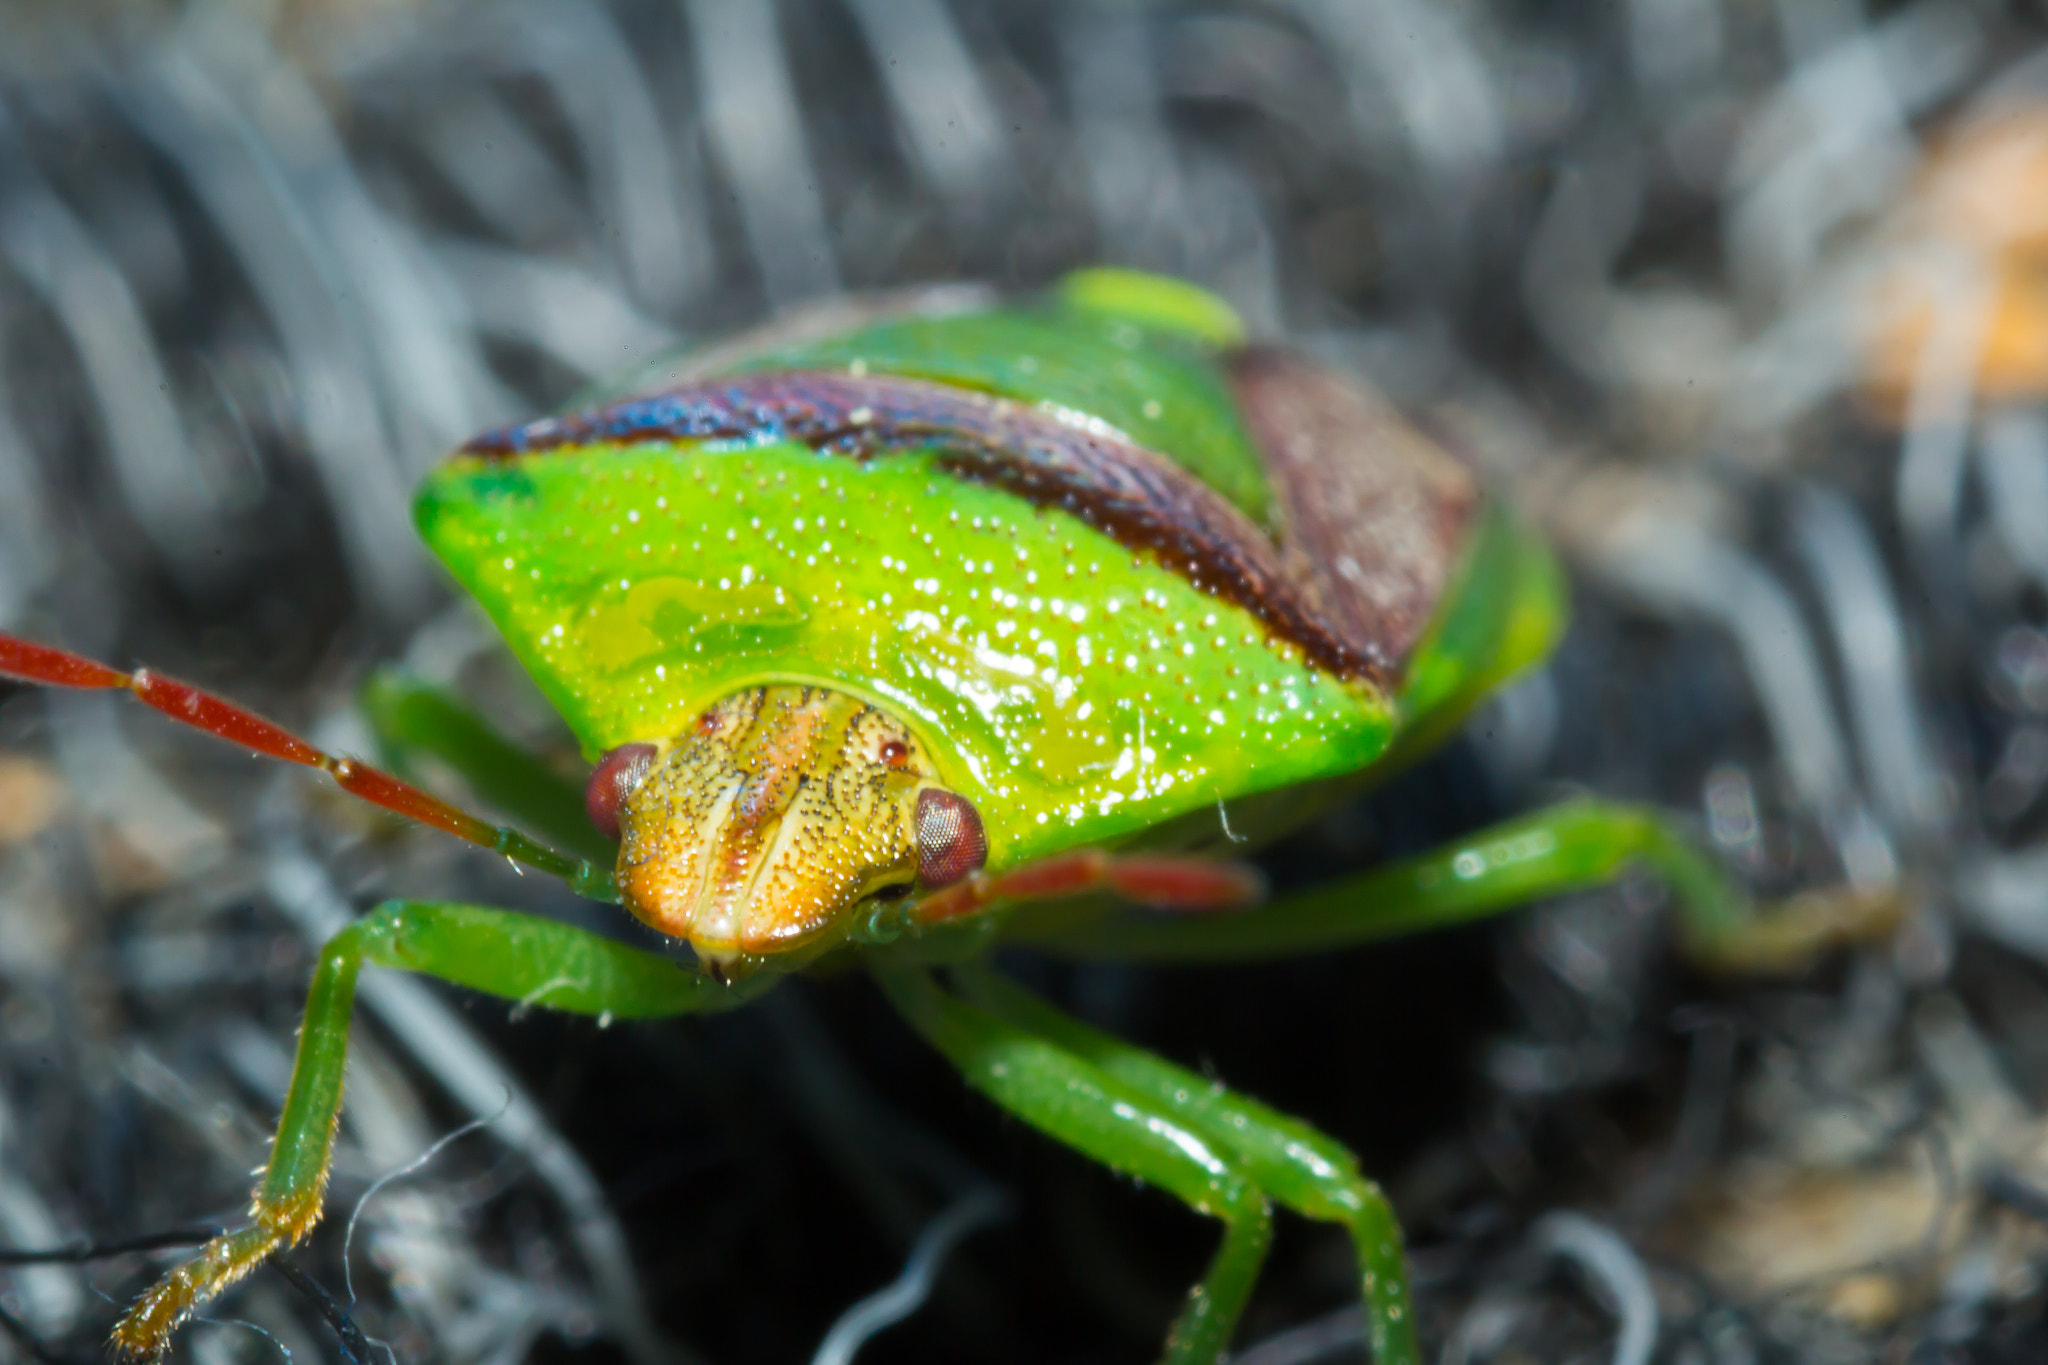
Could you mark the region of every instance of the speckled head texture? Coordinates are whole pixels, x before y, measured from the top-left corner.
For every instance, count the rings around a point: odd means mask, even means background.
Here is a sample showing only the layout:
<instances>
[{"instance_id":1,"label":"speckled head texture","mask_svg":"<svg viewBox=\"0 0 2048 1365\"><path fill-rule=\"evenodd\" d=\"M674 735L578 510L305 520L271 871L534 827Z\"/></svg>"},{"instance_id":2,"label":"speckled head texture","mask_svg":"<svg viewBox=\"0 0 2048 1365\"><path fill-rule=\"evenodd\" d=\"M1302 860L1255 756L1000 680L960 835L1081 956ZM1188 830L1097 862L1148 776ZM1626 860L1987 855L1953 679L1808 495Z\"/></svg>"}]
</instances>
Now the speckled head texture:
<instances>
[{"instance_id":1,"label":"speckled head texture","mask_svg":"<svg viewBox=\"0 0 2048 1365\"><path fill-rule=\"evenodd\" d=\"M747 689L717 702L658 754L621 804L619 882L622 901L637 917L667 935L688 940L704 961L723 962L784 952L829 934L852 906L881 891L910 888L919 867L917 815L920 792L933 786L933 767L912 733L884 713L842 693L807 687L776 686Z\"/></svg>"}]
</instances>

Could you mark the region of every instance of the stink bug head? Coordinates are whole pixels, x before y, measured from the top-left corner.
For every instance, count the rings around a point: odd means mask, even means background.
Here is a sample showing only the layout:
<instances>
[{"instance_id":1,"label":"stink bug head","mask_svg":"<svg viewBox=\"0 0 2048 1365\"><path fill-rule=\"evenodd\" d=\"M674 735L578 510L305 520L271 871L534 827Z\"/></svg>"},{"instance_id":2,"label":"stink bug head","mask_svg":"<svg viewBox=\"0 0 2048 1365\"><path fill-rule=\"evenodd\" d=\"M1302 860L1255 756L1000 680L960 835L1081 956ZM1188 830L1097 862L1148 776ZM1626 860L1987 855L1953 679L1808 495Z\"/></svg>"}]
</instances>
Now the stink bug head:
<instances>
[{"instance_id":1,"label":"stink bug head","mask_svg":"<svg viewBox=\"0 0 2048 1365\"><path fill-rule=\"evenodd\" d=\"M925 872L953 881L976 869L984 846L971 805L937 785L935 769L918 737L893 717L844 693L803 686L761 686L734 693L709 708L687 732L656 748L617 803L620 857L617 878L622 901L634 915L664 934L689 940L699 957L723 972L739 961L784 953L829 938L863 900L909 893ZM938 821L930 811L965 807L967 818ZM611 781L603 764L593 781Z\"/></svg>"}]
</instances>

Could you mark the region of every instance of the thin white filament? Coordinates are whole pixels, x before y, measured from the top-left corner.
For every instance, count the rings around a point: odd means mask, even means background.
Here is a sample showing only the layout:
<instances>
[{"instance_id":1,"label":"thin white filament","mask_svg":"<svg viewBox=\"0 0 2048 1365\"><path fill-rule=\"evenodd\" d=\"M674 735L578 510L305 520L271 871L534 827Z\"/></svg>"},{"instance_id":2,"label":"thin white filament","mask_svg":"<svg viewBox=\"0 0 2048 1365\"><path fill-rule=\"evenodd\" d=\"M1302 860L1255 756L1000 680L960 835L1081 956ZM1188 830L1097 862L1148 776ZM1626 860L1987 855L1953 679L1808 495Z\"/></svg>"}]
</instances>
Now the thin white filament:
<instances>
[{"instance_id":1,"label":"thin white filament","mask_svg":"<svg viewBox=\"0 0 2048 1365\"><path fill-rule=\"evenodd\" d=\"M1643 1264L1623 1238L1595 1220L1574 1212L1562 1211L1546 1215L1532 1229L1532 1241L1540 1251L1572 1262L1587 1274L1596 1292L1617 1319L1618 1329L1612 1365L1649 1365L1659 1333L1659 1314L1654 1293Z\"/></svg>"},{"instance_id":2,"label":"thin white filament","mask_svg":"<svg viewBox=\"0 0 2048 1365\"><path fill-rule=\"evenodd\" d=\"M507 1093L505 1107L493 1114L473 1119L439 1138L410 1163L387 1172L377 1178L357 1201L349 1216L344 1236L343 1255L344 1290L347 1304L352 1308L357 1301L352 1282L352 1244L358 1222L367 1204L390 1183L420 1170L452 1143L491 1124L511 1106L511 1095Z\"/></svg>"},{"instance_id":3,"label":"thin white filament","mask_svg":"<svg viewBox=\"0 0 2048 1365\"><path fill-rule=\"evenodd\" d=\"M834 1322L813 1356L812 1365L850 1365L858 1351L873 1337L917 1311L926 1301L940 1265L956 1243L972 1232L1009 1216L1009 1200L1001 1192L983 1187L960 1197L920 1233L896 1281L852 1305Z\"/></svg>"}]
</instances>

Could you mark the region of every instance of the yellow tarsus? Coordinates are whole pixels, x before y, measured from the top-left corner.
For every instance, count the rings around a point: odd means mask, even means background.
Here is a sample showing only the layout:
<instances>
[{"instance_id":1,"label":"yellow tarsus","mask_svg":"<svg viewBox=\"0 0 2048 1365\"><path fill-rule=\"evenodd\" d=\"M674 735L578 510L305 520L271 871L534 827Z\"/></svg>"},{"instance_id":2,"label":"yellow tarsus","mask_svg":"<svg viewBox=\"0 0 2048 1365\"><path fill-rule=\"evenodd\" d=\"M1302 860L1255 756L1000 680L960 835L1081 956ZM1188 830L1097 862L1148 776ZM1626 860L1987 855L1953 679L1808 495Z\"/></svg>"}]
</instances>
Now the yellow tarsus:
<instances>
[{"instance_id":1,"label":"yellow tarsus","mask_svg":"<svg viewBox=\"0 0 2048 1365\"><path fill-rule=\"evenodd\" d=\"M157 1361L166 1353L172 1334L199 1307L251 1272L274 1252L300 1242L319 1220L322 1201L317 1191L310 1198L298 1197L266 1204L259 1199L251 1225L212 1239L199 1253L164 1276L136 1301L112 1331L110 1344L117 1353L136 1360Z\"/></svg>"}]
</instances>

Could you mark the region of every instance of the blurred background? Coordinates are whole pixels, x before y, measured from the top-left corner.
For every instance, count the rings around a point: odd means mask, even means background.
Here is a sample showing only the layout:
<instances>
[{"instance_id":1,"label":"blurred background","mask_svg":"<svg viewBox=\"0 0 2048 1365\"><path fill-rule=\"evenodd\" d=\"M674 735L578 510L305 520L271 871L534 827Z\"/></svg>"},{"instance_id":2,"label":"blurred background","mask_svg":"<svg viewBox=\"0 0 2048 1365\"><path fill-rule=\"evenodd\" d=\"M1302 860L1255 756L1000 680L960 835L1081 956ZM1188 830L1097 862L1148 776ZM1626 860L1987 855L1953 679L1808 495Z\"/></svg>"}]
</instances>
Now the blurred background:
<instances>
[{"instance_id":1,"label":"blurred background","mask_svg":"<svg viewBox=\"0 0 2048 1365\"><path fill-rule=\"evenodd\" d=\"M1225 295L1251 323L1368 377L1547 526L1574 570L1578 614L1562 653L1397 790L1308 830L1273 857L1283 881L1346 870L1579 789L1668 806L1765 899L1847 887L1899 903L1899 932L1785 978L1715 979L1685 964L1654 883L1634 883L1427 939L1281 965L1163 972L1015 958L1005 966L1085 1016L1311 1119L1356 1148L1407 1219L1431 1358L1449 1362L1999 1362L2043 1359L2048 1229L2048 158L2048 52L2040 9L1985 0L1627 0L1623 3L1282 0L1250 5L889 0L16 4L0 12L0 629L194 679L343 749L368 750L353 691L386 662L458 687L573 771L570 744L411 535L409 488L454 442L537 412L656 352L837 293L964 279L1024 290L1095 261L1183 274ZM1212 1225L997 1118L851 979L799 983L730 1018L602 1029L379 973L365 980L329 1222L283 1274L260 1272L179 1341L200 1362L841 1361L865 1330L856 1306L898 1277L974 1190L1005 1190L1011 1218L972 1233L863 1360L1145 1360L1212 1245ZM453 841L414 831L108 696L0 690L0 1246L46 1248L234 1221L265 1153L316 944L386 894L474 899L619 925ZM1349 1247L1331 1231L1287 1222L1239 1343L1246 1365L1360 1359ZM0 1270L0 1359L83 1363L161 1255Z\"/></svg>"}]
</instances>

